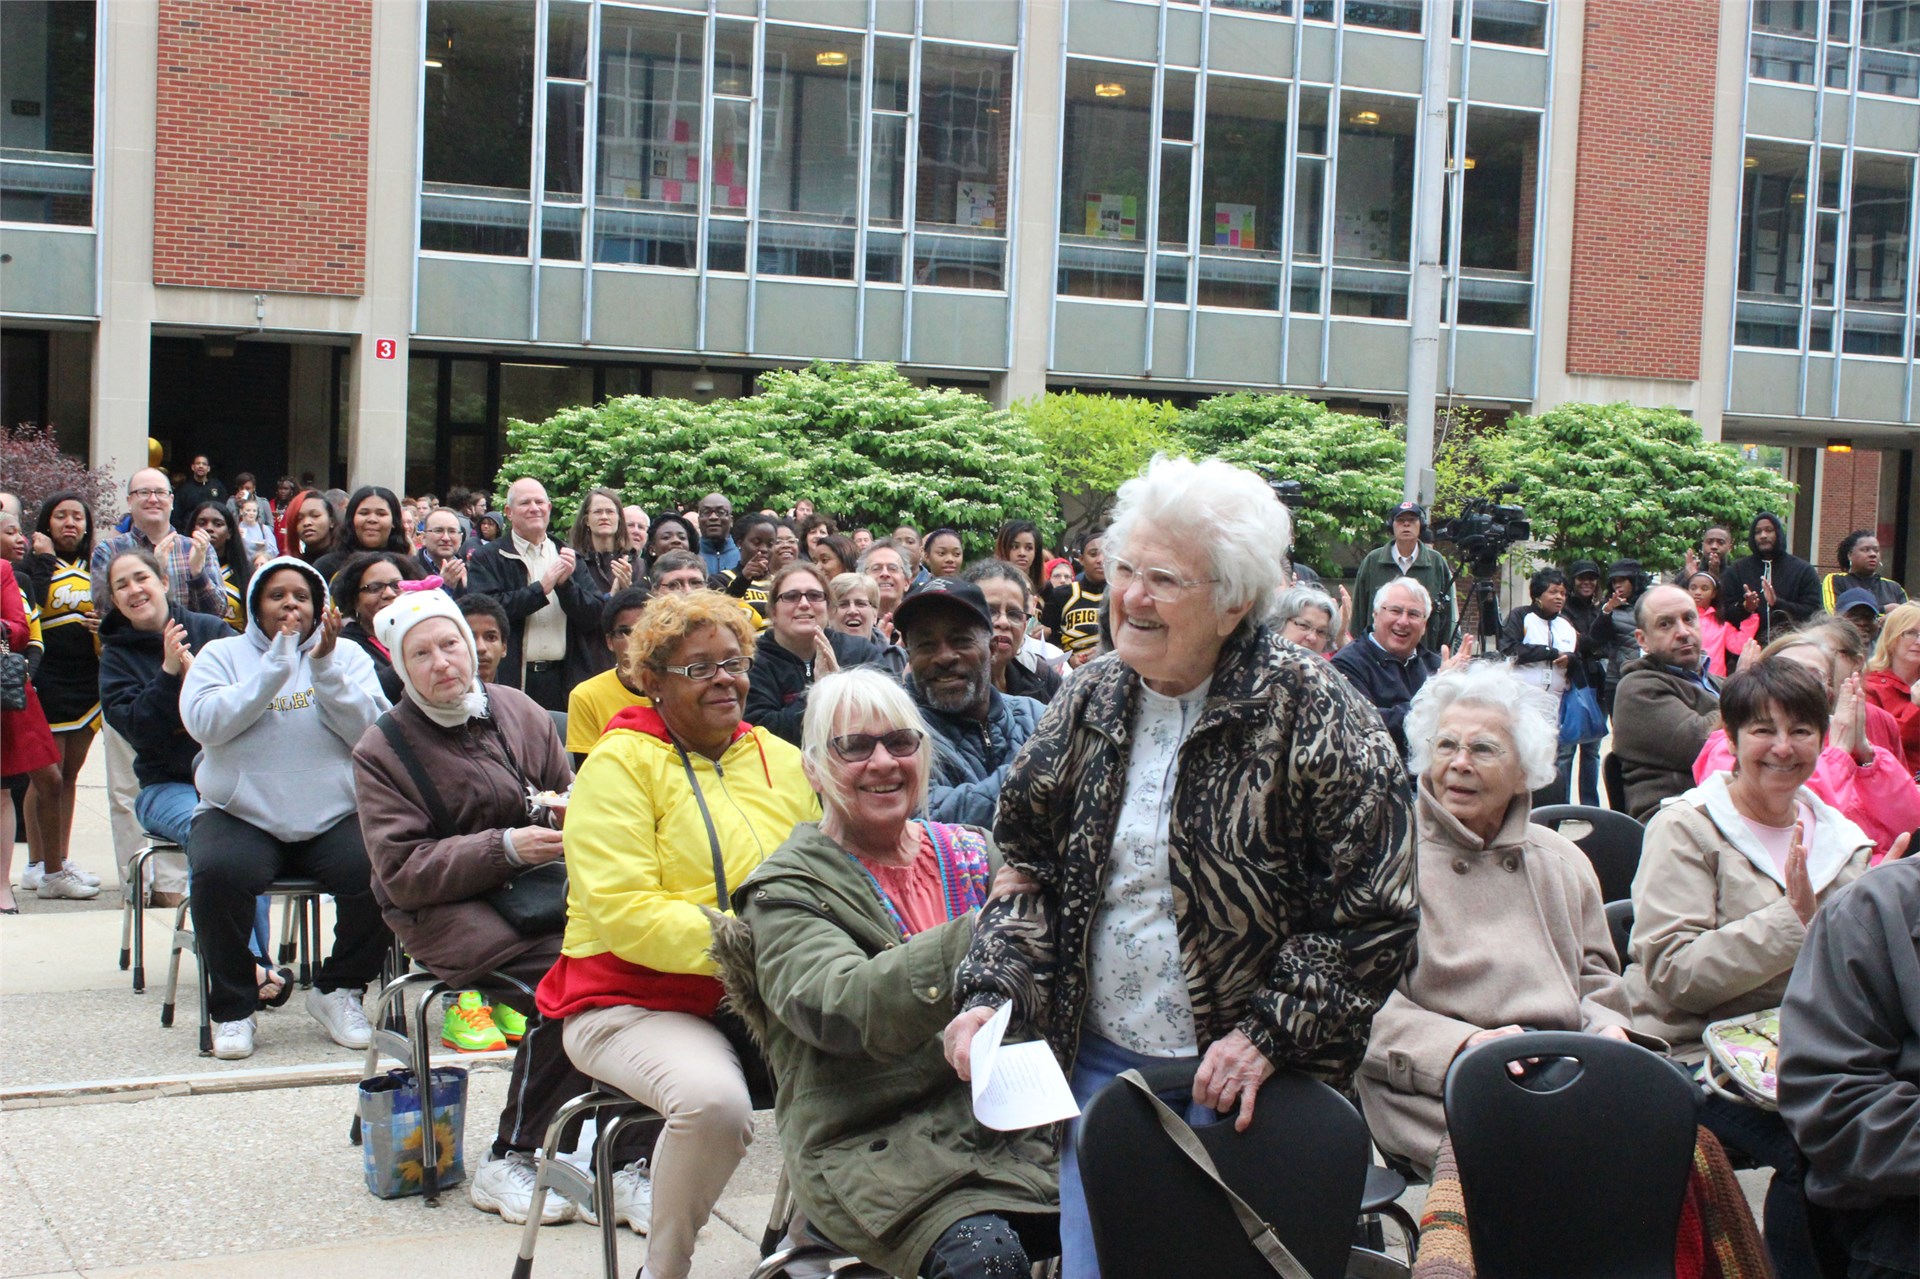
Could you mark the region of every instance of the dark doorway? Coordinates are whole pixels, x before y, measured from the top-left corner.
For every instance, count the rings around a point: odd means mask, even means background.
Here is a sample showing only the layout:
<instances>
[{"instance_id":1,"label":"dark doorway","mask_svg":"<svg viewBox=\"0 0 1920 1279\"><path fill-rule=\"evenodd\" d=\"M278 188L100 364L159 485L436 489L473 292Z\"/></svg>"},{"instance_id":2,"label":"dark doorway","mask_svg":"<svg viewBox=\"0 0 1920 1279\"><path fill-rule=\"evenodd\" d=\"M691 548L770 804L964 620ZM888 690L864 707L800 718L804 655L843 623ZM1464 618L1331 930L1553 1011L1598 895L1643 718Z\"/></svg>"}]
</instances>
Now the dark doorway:
<instances>
[{"instance_id":1,"label":"dark doorway","mask_svg":"<svg viewBox=\"0 0 1920 1279\"><path fill-rule=\"evenodd\" d=\"M153 340L150 379L149 433L164 446L167 469L183 474L195 453L207 453L215 475L230 483L237 472L252 472L270 489L272 478L287 472L290 411L290 347L283 343L244 340L230 345L231 355L213 355L199 339L157 337Z\"/></svg>"},{"instance_id":2,"label":"dark doorway","mask_svg":"<svg viewBox=\"0 0 1920 1279\"><path fill-rule=\"evenodd\" d=\"M0 425L11 428L26 424L48 425L46 420L48 393L49 335L46 331L7 329L0 337Z\"/></svg>"}]
</instances>

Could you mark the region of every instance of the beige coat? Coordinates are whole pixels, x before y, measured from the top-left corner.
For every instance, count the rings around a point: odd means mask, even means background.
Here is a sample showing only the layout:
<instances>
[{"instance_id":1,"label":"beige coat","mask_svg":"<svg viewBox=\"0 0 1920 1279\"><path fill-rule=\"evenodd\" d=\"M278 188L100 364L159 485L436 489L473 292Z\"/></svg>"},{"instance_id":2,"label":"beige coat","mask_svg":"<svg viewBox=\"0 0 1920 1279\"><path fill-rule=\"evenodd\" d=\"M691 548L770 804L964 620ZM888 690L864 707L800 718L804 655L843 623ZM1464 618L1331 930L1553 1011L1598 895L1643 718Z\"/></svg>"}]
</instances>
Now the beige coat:
<instances>
[{"instance_id":1,"label":"beige coat","mask_svg":"<svg viewBox=\"0 0 1920 1279\"><path fill-rule=\"evenodd\" d=\"M1444 1130L1443 1087L1448 1068L1468 1038L1479 1030L1514 1024L1530 1029L1596 1032L1609 1026L1628 1026L1627 1002L1593 869L1578 847L1552 830L1529 824L1530 802L1524 793L1512 801L1502 828L1489 844L1467 830L1435 800L1423 780L1416 808L1420 915L1416 964L1376 1016L1357 1087L1375 1143L1429 1173Z\"/></svg>"},{"instance_id":2,"label":"beige coat","mask_svg":"<svg viewBox=\"0 0 1920 1279\"><path fill-rule=\"evenodd\" d=\"M1692 1064L1705 1057L1701 1034L1710 1022L1779 1006L1806 931L1787 899L1783 885L1758 863L1771 860L1754 842L1727 793L1729 774L1718 773L1660 809L1648 826L1631 894L1635 913L1627 981L1635 1029L1668 1039L1678 1060ZM1873 846L1859 828L1804 787L1799 794L1816 815L1809 841L1809 873L1820 902L1865 871Z\"/></svg>"}]
</instances>

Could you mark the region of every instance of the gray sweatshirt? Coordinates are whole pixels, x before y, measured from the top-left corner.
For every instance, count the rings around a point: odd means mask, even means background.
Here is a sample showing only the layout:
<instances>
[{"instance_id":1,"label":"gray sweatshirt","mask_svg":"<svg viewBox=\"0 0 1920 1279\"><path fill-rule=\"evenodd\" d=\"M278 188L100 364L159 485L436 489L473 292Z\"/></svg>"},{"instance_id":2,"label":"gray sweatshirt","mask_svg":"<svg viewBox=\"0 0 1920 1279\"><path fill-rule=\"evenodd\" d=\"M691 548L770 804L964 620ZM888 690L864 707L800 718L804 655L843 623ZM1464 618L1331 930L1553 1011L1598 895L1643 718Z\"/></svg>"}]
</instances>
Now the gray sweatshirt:
<instances>
[{"instance_id":1,"label":"gray sweatshirt","mask_svg":"<svg viewBox=\"0 0 1920 1279\"><path fill-rule=\"evenodd\" d=\"M246 633L211 643L196 657L183 682L180 714L187 732L203 747L194 771L201 809L218 809L287 842L313 838L356 810L351 749L388 706L370 657L354 643L337 643L325 658L313 655L321 634L319 626L301 642L285 635L267 635L256 618L255 598L262 583L279 569L290 567L306 573L317 608L327 599L322 578L303 562L285 556L263 565L250 581Z\"/></svg>"}]
</instances>

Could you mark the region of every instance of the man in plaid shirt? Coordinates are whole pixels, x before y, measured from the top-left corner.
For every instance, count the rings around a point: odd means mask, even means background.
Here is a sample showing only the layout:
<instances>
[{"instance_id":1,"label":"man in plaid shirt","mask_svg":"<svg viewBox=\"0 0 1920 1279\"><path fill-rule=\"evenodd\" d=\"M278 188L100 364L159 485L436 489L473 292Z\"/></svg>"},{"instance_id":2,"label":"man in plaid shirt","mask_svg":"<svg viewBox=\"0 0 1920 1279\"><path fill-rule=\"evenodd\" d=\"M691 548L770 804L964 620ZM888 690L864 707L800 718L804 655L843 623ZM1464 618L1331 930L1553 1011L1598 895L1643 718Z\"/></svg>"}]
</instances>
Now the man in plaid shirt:
<instances>
[{"instance_id":1,"label":"man in plaid shirt","mask_svg":"<svg viewBox=\"0 0 1920 1279\"><path fill-rule=\"evenodd\" d=\"M224 588L206 531L197 529L189 536L175 531L170 521L175 499L167 474L154 468L137 471L127 483L131 525L128 531L103 540L94 550L90 562L94 609L103 620L113 610L106 574L113 557L126 549L151 550L167 568L170 601L177 608L218 617L226 616L227 604Z\"/></svg>"}]
</instances>

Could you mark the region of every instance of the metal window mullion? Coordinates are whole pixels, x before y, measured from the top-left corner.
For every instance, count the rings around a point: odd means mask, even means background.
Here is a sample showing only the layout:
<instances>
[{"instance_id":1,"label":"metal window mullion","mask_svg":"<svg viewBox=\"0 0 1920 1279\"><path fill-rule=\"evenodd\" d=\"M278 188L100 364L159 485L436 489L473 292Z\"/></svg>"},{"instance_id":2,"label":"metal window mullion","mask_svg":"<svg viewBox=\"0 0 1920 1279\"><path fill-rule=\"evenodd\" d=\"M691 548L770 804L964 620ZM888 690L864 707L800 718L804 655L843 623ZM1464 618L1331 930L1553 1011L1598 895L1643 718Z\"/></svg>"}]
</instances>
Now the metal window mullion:
<instances>
[{"instance_id":1,"label":"metal window mullion","mask_svg":"<svg viewBox=\"0 0 1920 1279\"><path fill-rule=\"evenodd\" d=\"M856 184L856 218L854 260L855 306L853 351L855 360L865 360L865 322L868 287L867 257L871 191L871 170L873 162L874 70L876 39L877 0L868 0L866 26L862 39L862 59L860 130Z\"/></svg>"},{"instance_id":2,"label":"metal window mullion","mask_svg":"<svg viewBox=\"0 0 1920 1279\"><path fill-rule=\"evenodd\" d=\"M109 37L110 25L106 18L107 6L99 3L95 8L94 53L95 80L92 93L93 123L90 222L93 232L93 318L97 321L103 319L106 272L105 237L101 223L101 193L105 180L107 149L106 140L106 122L108 115L104 100L108 83ZM424 69L416 65L416 71L424 84Z\"/></svg>"},{"instance_id":3,"label":"metal window mullion","mask_svg":"<svg viewBox=\"0 0 1920 1279\"><path fill-rule=\"evenodd\" d=\"M1334 7L1334 27L1333 76L1329 91L1328 126L1323 184L1323 240L1317 385L1325 387L1329 380L1331 328L1331 288L1334 265L1335 196L1336 192L1344 63L1345 3L1336 3Z\"/></svg>"},{"instance_id":4,"label":"metal window mullion","mask_svg":"<svg viewBox=\"0 0 1920 1279\"><path fill-rule=\"evenodd\" d=\"M1816 94L1812 142L1809 159L1809 183L1804 202L1803 237L1803 282L1799 338L1799 362L1796 401L1796 416L1806 417L1807 386L1810 360L1809 349L1813 300L1813 279L1817 247L1826 101L1825 72L1828 42L1828 4L1817 3L1814 90ZM1837 294L1840 280L1836 273L1835 285ZM1836 241L1836 256L1840 247Z\"/></svg>"},{"instance_id":5,"label":"metal window mullion","mask_svg":"<svg viewBox=\"0 0 1920 1279\"><path fill-rule=\"evenodd\" d=\"M413 215L412 252L410 265L409 336L419 331L419 266L421 258L421 219L423 214L425 108L426 77L424 65L428 34L428 4L421 0L415 66L417 76L414 179L413 186Z\"/></svg>"},{"instance_id":6,"label":"metal window mullion","mask_svg":"<svg viewBox=\"0 0 1920 1279\"><path fill-rule=\"evenodd\" d=\"M702 122L699 173L700 180L697 193L695 349L706 352L710 278L709 252L712 199L717 149L715 134L716 107L715 76L716 48L719 28L717 0L708 0L704 24L701 81L701 112Z\"/></svg>"},{"instance_id":7,"label":"metal window mullion","mask_svg":"<svg viewBox=\"0 0 1920 1279\"><path fill-rule=\"evenodd\" d=\"M1065 197L1064 169L1067 161L1066 136L1069 37L1072 7L1064 4L1061 11L1061 33L1059 59L1059 105L1061 125L1061 160L1056 173L1054 227L1052 237L1052 270L1047 337L1047 369L1050 374L1056 363L1056 335L1058 326L1059 272L1063 231L1061 220Z\"/></svg>"},{"instance_id":8,"label":"metal window mullion","mask_svg":"<svg viewBox=\"0 0 1920 1279\"><path fill-rule=\"evenodd\" d=\"M1920 372L1920 250L1920 195L1920 157L1916 157L1909 167L1909 227L1907 239L1908 275L1904 302L1905 312L1903 324L1903 352L1906 357L1903 418L1911 423L1916 417L1915 393L1917 376Z\"/></svg>"},{"instance_id":9,"label":"metal window mullion","mask_svg":"<svg viewBox=\"0 0 1920 1279\"><path fill-rule=\"evenodd\" d=\"M1732 283L1733 295L1727 333L1727 370L1723 400L1723 413L1733 409L1734 364L1737 346L1740 305L1739 271L1740 271L1738 238ZM1739 135L1741 140L1742 188L1741 202L1744 207L1746 185L1744 177L1746 149L1750 142L1748 132L1752 82L1753 24L1750 14L1745 35ZM1743 235L1748 220L1747 211L1742 207L1737 218L1736 237ZM1757 193L1759 183L1756 177L1755 188Z\"/></svg>"},{"instance_id":10,"label":"metal window mullion","mask_svg":"<svg viewBox=\"0 0 1920 1279\"><path fill-rule=\"evenodd\" d=\"M1851 223L1856 130L1859 98L1859 77L1862 61L1859 38L1863 4L1855 3L1849 7L1848 101L1846 127L1842 153L1840 211L1836 239L1835 309L1833 323L1833 368L1830 380L1829 417L1835 419L1840 417L1840 398L1844 364L1846 300L1852 277ZM1822 93L1826 92L1822 68Z\"/></svg>"},{"instance_id":11,"label":"metal window mullion","mask_svg":"<svg viewBox=\"0 0 1920 1279\"><path fill-rule=\"evenodd\" d=\"M551 85L547 75L549 7L551 0L535 0L534 80L536 89L532 127L532 170L530 177L529 261L530 265L528 334L530 341L539 342L540 336L541 277L545 187L544 172L547 145L548 103Z\"/></svg>"},{"instance_id":12,"label":"metal window mullion","mask_svg":"<svg viewBox=\"0 0 1920 1279\"><path fill-rule=\"evenodd\" d=\"M1471 28L1474 0L1462 0L1461 19L1461 75L1458 118L1452 140L1451 205L1448 221L1448 254L1442 264L1443 282L1450 280L1447 296L1445 323L1447 327L1446 392L1451 397L1456 383L1458 346L1458 319L1460 296L1463 283L1462 238L1469 117L1471 98Z\"/></svg>"},{"instance_id":13,"label":"metal window mullion","mask_svg":"<svg viewBox=\"0 0 1920 1279\"><path fill-rule=\"evenodd\" d=\"M1280 325L1279 364L1275 383L1284 387L1288 382L1290 350L1292 276L1294 263L1299 169L1299 143L1303 28L1302 3L1293 5L1294 24L1291 73L1288 89L1287 118L1283 148L1286 166L1282 197L1281 278L1278 309ZM1325 176L1323 159L1323 192Z\"/></svg>"},{"instance_id":14,"label":"metal window mullion","mask_svg":"<svg viewBox=\"0 0 1920 1279\"><path fill-rule=\"evenodd\" d=\"M1018 220L1016 213L1020 208L1020 164L1024 99L1025 50L1029 22L1028 0L1018 0L1016 48L1009 59L1011 117L1005 124L1009 132L1007 196L1001 218L1004 239L1002 287L1006 297L1004 366L1010 374L1014 361L1017 310L1015 288L1018 277ZM1057 229L1054 238L1057 245Z\"/></svg>"},{"instance_id":15,"label":"metal window mullion","mask_svg":"<svg viewBox=\"0 0 1920 1279\"><path fill-rule=\"evenodd\" d=\"M593 339L593 291L595 260L595 227L597 204L597 159L599 132L599 82L602 0L590 0L586 76L583 82L583 160L581 229L582 295L580 321L583 346L591 346Z\"/></svg>"},{"instance_id":16,"label":"metal window mullion","mask_svg":"<svg viewBox=\"0 0 1920 1279\"><path fill-rule=\"evenodd\" d=\"M1198 300L1200 267L1201 200L1206 152L1206 111L1208 94L1212 0L1201 0L1200 19L1201 27L1199 65L1196 75L1192 148L1189 169L1189 213L1186 298L1187 308L1184 377L1190 382L1196 377Z\"/></svg>"},{"instance_id":17,"label":"metal window mullion","mask_svg":"<svg viewBox=\"0 0 1920 1279\"><path fill-rule=\"evenodd\" d=\"M745 262L746 280L745 351L750 354L757 349L757 305L759 232L762 216L760 189L762 180L766 58L767 0L758 0L754 39L749 140L749 157Z\"/></svg>"},{"instance_id":18,"label":"metal window mullion","mask_svg":"<svg viewBox=\"0 0 1920 1279\"><path fill-rule=\"evenodd\" d=\"M1146 306L1143 330L1142 369L1147 377L1153 375L1157 287L1159 204L1162 162L1166 141L1164 137L1164 109L1166 66L1166 30L1167 6L1163 1L1158 10L1150 112L1150 130L1151 144L1149 157L1145 241L1146 257L1143 275L1143 298Z\"/></svg>"},{"instance_id":19,"label":"metal window mullion","mask_svg":"<svg viewBox=\"0 0 1920 1279\"><path fill-rule=\"evenodd\" d=\"M914 259L916 244L922 64L924 41L924 0L914 0L914 26L909 67L909 101L903 140L904 165L903 204L901 361L909 365L913 362Z\"/></svg>"}]
</instances>

